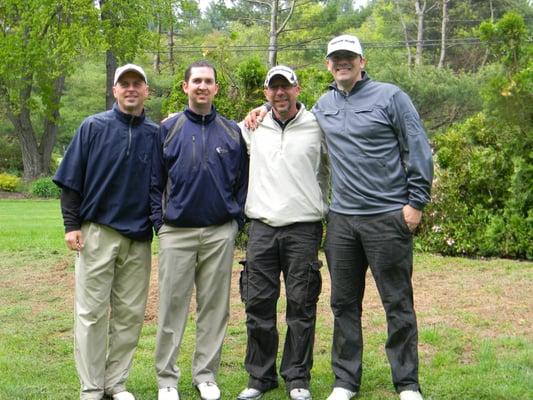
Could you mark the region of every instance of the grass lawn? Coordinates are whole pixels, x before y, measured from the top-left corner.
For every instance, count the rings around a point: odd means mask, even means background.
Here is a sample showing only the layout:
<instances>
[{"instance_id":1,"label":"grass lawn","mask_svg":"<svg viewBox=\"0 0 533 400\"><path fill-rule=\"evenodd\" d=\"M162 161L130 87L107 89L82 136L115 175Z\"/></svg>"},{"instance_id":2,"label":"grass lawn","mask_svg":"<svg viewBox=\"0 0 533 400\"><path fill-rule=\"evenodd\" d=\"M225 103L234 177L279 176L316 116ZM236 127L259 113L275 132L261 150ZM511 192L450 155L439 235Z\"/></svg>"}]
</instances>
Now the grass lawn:
<instances>
[{"instance_id":1,"label":"grass lawn","mask_svg":"<svg viewBox=\"0 0 533 400\"><path fill-rule=\"evenodd\" d=\"M426 399L533 399L533 263L498 259L486 260L447 258L426 254L416 254L414 276L415 302L419 323L420 380ZM74 254L65 249L58 201L0 200L0 400L39 399L77 399L79 387L72 354L73 267ZM377 400L396 399L384 350L386 327L383 313L372 278L369 273L365 300L363 325L365 337L364 370L360 399ZM243 257L242 252L236 252L232 293L232 313L225 344L219 380L224 399L233 399L246 384L247 378L242 365L246 342L243 307L239 299L237 285L240 267L236 262ZM127 386L139 400L157 399L153 360L157 310L157 271L155 258L145 326ZM329 366L332 317L329 308L329 282L327 269L323 268L323 291L320 299L312 383L311 389L315 400L324 400L330 392L333 378ZM182 372L180 390L181 400L200 399L191 384L190 361L194 346L194 325L189 323L179 361ZM265 400L287 399L282 386L264 396ZM283 321L284 302L282 298L279 321Z\"/></svg>"}]
</instances>

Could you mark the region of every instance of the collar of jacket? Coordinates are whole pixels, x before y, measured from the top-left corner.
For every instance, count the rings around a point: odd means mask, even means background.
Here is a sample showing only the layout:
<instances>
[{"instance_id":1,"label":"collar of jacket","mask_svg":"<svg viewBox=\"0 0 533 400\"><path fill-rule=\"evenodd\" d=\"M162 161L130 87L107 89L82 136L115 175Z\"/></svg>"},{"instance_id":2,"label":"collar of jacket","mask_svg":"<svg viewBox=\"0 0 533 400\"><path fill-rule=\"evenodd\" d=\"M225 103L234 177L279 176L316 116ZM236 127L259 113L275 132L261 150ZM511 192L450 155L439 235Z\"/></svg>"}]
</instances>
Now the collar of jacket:
<instances>
[{"instance_id":1,"label":"collar of jacket","mask_svg":"<svg viewBox=\"0 0 533 400\"><path fill-rule=\"evenodd\" d=\"M358 91L370 81L370 77L368 75L366 71L362 71L362 79L356 82L355 84L348 95L351 95ZM334 82L328 86L330 90L334 90L340 93L344 93L343 91L339 89L336 83L337 82Z\"/></svg>"},{"instance_id":2,"label":"collar of jacket","mask_svg":"<svg viewBox=\"0 0 533 400\"><path fill-rule=\"evenodd\" d=\"M297 112L295 115L284 122L277 118L275 113L273 109L270 111L272 116L272 118L280 127L284 129L291 121L297 118L300 113L301 115L302 109L306 109L305 108L302 103L298 102L297 101L296 107L297 105Z\"/></svg>"},{"instance_id":3,"label":"collar of jacket","mask_svg":"<svg viewBox=\"0 0 533 400\"><path fill-rule=\"evenodd\" d=\"M194 123L207 125L208 124L214 120L216 116L216 110L214 106L211 106L211 110L209 114L205 115L203 115L197 114L187 107L184 112L188 119Z\"/></svg>"},{"instance_id":4,"label":"collar of jacket","mask_svg":"<svg viewBox=\"0 0 533 400\"><path fill-rule=\"evenodd\" d=\"M113 106L113 111L119 120L124 123L130 125L128 124L135 125L139 125L144 122L145 118L144 108L141 115L137 116L130 114L125 113L120 110L117 103L115 102Z\"/></svg>"}]
</instances>

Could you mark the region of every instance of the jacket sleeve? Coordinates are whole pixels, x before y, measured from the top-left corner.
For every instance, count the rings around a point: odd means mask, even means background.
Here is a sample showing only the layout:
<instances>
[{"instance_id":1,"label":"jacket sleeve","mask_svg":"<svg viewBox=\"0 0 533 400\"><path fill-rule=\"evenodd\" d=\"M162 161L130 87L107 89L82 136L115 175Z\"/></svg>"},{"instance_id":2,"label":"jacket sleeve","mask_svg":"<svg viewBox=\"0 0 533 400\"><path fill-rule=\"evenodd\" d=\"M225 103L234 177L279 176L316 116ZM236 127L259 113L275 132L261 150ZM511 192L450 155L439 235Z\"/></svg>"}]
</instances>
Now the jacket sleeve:
<instances>
[{"instance_id":1,"label":"jacket sleeve","mask_svg":"<svg viewBox=\"0 0 533 400\"><path fill-rule=\"evenodd\" d=\"M417 209L422 210L426 204L430 201L430 197L433 174L433 169L432 152L423 125L417 112L410 98L403 91L399 90L392 98L388 107L388 111L399 142L402 163L407 175L408 195L408 204Z\"/></svg>"},{"instance_id":2,"label":"jacket sleeve","mask_svg":"<svg viewBox=\"0 0 533 400\"><path fill-rule=\"evenodd\" d=\"M163 153L163 149L164 139L167 133L167 129L162 123L155 138L152 156L152 169L150 185L150 218L156 232L157 233L163 224L163 199L167 178L167 173L164 162Z\"/></svg>"},{"instance_id":3,"label":"jacket sleeve","mask_svg":"<svg viewBox=\"0 0 533 400\"><path fill-rule=\"evenodd\" d=\"M67 188L76 192L83 197L84 189L85 174L87 169L88 157L90 150L90 135L93 128L93 123L88 119L81 124L68 147L66 152L53 179L54 183L61 188Z\"/></svg>"},{"instance_id":4,"label":"jacket sleeve","mask_svg":"<svg viewBox=\"0 0 533 400\"><path fill-rule=\"evenodd\" d=\"M61 188L61 198L60 203L65 231L68 232L80 229L83 222L80 213L80 209L83 199L85 177L90 149L90 133L93 125L88 118L79 127L70 144L53 178L53 182Z\"/></svg>"},{"instance_id":5,"label":"jacket sleeve","mask_svg":"<svg viewBox=\"0 0 533 400\"><path fill-rule=\"evenodd\" d=\"M239 175L236 182L234 191L236 199L239 205L241 211L239 217L237 221L240 229L242 229L244 225L246 217L245 216L245 205L247 194L248 189L249 169L249 158L247 150L247 146L245 142L241 133L239 136L240 140L240 168Z\"/></svg>"},{"instance_id":6,"label":"jacket sleeve","mask_svg":"<svg viewBox=\"0 0 533 400\"><path fill-rule=\"evenodd\" d=\"M246 127L243 120L238 125L241 131L242 138L244 141L246 148L245 146L248 155L250 154L251 140L251 134L250 132Z\"/></svg>"},{"instance_id":7,"label":"jacket sleeve","mask_svg":"<svg viewBox=\"0 0 533 400\"><path fill-rule=\"evenodd\" d=\"M327 151L327 145L324 134L321 130L320 162L320 164L317 178L320 188L322 192L323 200L324 204L329 204L330 186L330 172L329 159Z\"/></svg>"},{"instance_id":8,"label":"jacket sleeve","mask_svg":"<svg viewBox=\"0 0 533 400\"><path fill-rule=\"evenodd\" d=\"M66 233L71 231L80 230L81 228L80 208L81 204L81 197L79 193L64 186L61 191L60 204Z\"/></svg>"}]
</instances>

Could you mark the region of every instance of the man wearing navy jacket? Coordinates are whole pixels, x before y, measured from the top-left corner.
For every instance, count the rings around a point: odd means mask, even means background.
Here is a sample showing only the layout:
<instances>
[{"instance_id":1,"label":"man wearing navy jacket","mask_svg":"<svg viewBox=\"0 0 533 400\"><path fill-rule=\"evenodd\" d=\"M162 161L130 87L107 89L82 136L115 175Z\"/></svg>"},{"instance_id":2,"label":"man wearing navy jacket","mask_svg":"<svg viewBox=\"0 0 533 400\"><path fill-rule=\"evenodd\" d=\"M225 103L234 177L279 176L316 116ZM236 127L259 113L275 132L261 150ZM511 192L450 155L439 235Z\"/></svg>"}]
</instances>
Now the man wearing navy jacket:
<instances>
[{"instance_id":1,"label":"man wearing navy jacket","mask_svg":"<svg viewBox=\"0 0 533 400\"><path fill-rule=\"evenodd\" d=\"M244 218L244 204L247 190L248 168L246 149L237 124L217 114L212 102L218 90L215 67L204 61L192 63L186 70L182 88L188 96L188 108L163 122L154 146L151 197L152 220L159 239L159 277L160 305L156 345L156 369L160 400L179 400L178 383L180 371L176 363L187 320L192 291L196 288L197 315L196 320L196 348L193 356L192 369L193 382L203 400L218 400L221 395L216 380L229 314L229 299L235 235Z\"/></svg>"},{"instance_id":2,"label":"man wearing navy jacket","mask_svg":"<svg viewBox=\"0 0 533 400\"><path fill-rule=\"evenodd\" d=\"M116 102L111 110L88 117L81 125L71 143L53 180L62 189L61 206L65 228L65 241L69 249L77 252L75 271L75 361L81 384L80 400L98 400L110 395L115 400L134 400L134 396L126 390L125 384L143 323L150 276L152 227L149 217L149 189L152 146L158 127L144 115L144 102L148 95L147 77L143 69L136 65L128 64L116 69L113 91Z\"/></svg>"}]
</instances>

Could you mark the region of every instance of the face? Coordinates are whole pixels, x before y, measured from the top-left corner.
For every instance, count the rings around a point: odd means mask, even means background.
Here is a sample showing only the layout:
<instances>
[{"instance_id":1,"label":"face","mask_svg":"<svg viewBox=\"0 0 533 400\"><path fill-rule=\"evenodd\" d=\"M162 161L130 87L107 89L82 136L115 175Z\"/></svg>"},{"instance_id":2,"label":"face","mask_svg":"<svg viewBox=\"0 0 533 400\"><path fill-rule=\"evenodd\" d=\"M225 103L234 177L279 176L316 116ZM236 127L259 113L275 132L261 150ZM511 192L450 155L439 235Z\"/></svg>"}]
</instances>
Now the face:
<instances>
[{"instance_id":1,"label":"face","mask_svg":"<svg viewBox=\"0 0 533 400\"><path fill-rule=\"evenodd\" d=\"M337 85L343 89L351 89L357 81L362 79L362 70L365 65L365 59L361 56L348 51L337 51L328 57L327 62L327 68L331 73Z\"/></svg>"},{"instance_id":2,"label":"face","mask_svg":"<svg viewBox=\"0 0 533 400\"><path fill-rule=\"evenodd\" d=\"M182 90L188 95L189 103L189 107L195 112L199 114L206 114L210 112L214 97L218 92L218 85L215 81L214 71L208 67L193 67L188 81L182 83Z\"/></svg>"},{"instance_id":3,"label":"face","mask_svg":"<svg viewBox=\"0 0 533 400\"><path fill-rule=\"evenodd\" d=\"M144 102L148 96L148 86L141 76L134 72L125 72L119 79L117 83L113 88L113 94L117 102L119 108L122 112L133 115L139 115L142 113L144 106Z\"/></svg>"},{"instance_id":4,"label":"face","mask_svg":"<svg viewBox=\"0 0 533 400\"><path fill-rule=\"evenodd\" d=\"M286 119L290 118L296 114L298 110L296 105L297 103L297 98L300 92L300 86L292 86L283 76L274 76L270 81L269 86L264 91L265 96L271 105L275 113L282 119Z\"/></svg>"}]
</instances>

